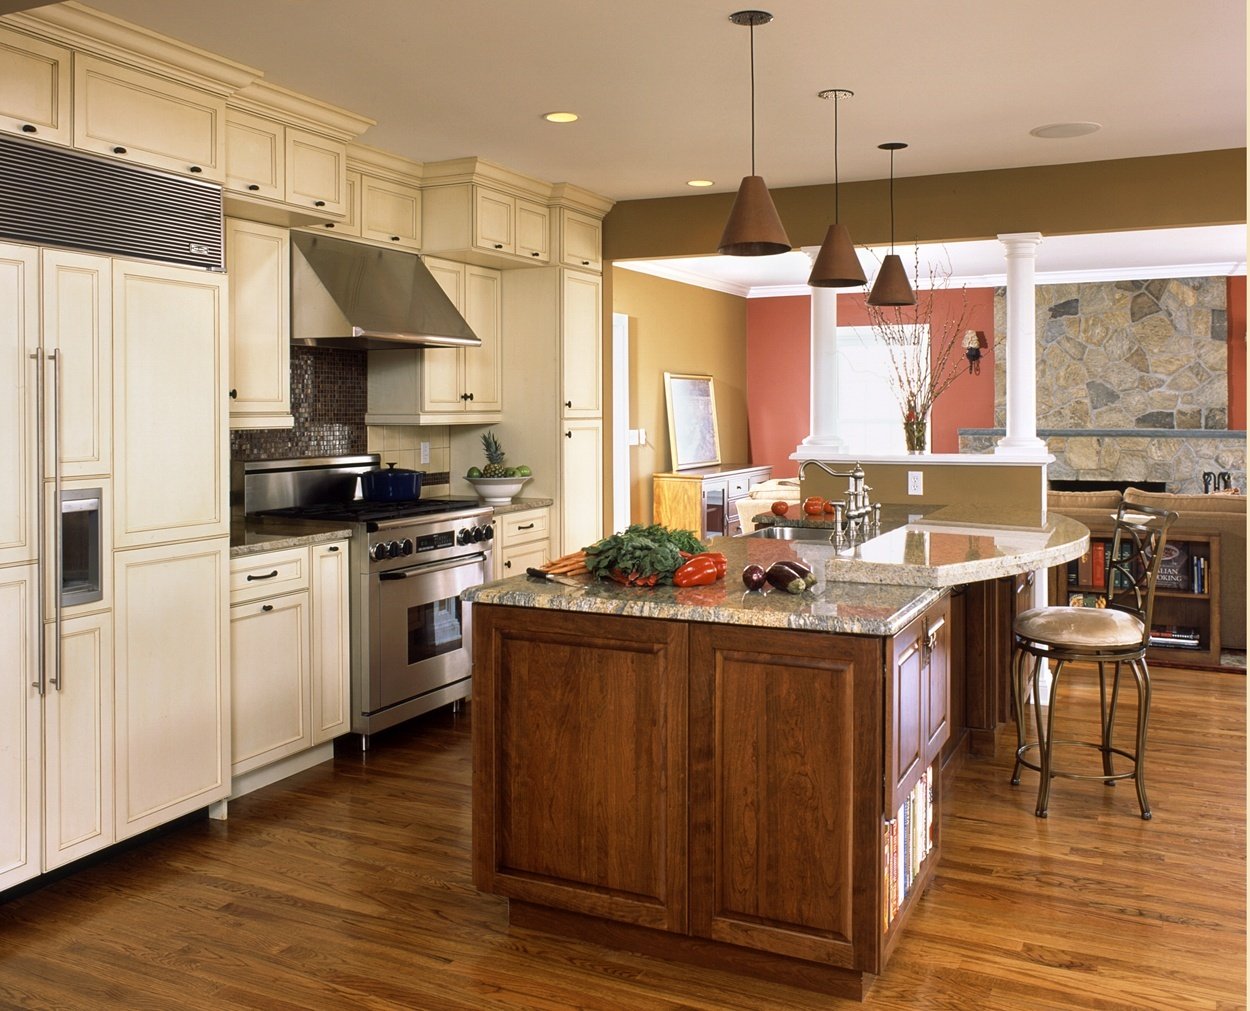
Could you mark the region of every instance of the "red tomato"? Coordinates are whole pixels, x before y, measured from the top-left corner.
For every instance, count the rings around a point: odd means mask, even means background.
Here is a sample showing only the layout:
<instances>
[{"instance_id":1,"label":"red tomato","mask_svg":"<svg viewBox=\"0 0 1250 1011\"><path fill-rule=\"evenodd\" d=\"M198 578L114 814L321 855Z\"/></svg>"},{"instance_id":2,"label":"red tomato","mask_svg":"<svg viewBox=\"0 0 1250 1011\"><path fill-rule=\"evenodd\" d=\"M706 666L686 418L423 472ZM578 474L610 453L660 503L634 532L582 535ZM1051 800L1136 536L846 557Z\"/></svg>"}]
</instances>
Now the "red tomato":
<instances>
[{"instance_id":1,"label":"red tomato","mask_svg":"<svg viewBox=\"0 0 1250 1011\"><path fill-rule=\"evenodd\" d=\"M815 516L822 515L825 509L825 500L818 496L813 496L806 499L803 503L803 509L804 513L810 516Z\"/></svg>"},{"instance_id":2,"label":"red tomato","mask_svg":"<svg viewBox=\"0 0 1250 1011\"><path fill-rule=\"evenodd\" d=\"M772 513L778 516L782 516L786 514L788 510L788 503L784 501L776 501L772 503L771 508Z\"/></svg>"}]
</instances>

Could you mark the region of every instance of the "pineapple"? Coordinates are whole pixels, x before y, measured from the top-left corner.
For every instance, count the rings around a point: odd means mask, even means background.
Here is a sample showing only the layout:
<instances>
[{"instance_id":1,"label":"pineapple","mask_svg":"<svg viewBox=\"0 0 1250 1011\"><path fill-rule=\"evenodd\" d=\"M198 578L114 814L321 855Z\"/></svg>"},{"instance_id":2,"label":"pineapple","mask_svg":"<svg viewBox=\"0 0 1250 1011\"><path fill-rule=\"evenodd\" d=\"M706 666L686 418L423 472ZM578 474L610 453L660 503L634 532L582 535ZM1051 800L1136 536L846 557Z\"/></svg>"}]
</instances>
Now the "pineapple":
<instances>
[{"instance_id":1,"label":"pineapple","mask_svg":"<svg viewBox=\"0 0 1250 1011\"><path fill-rule=\"evenodd\" d=\"M488 461L482 472L484 477L491 478L504 477L506 469L504 462L506 454L491 430L482 435L481 441Z\"/></svg>"}]
</instances>

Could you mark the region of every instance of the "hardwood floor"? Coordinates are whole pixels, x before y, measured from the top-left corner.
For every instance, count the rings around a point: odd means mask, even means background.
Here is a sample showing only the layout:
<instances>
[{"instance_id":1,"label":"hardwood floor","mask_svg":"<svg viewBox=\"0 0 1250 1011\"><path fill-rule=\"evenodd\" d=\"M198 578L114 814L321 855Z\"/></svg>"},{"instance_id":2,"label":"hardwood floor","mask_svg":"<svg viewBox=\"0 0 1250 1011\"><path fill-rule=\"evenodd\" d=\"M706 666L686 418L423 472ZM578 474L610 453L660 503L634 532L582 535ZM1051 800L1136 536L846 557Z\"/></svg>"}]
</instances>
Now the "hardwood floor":
<instances>
[{"instance_id":1,"label":"hardwood floor","mask_svg":"<svg viewBox=\"0 0 1250 1011\"><path fill-rule=\"evenodd\" d=\"M0 903L0 1007L114 1008L713 1009L808 1009L858 1006L813 993L508 928L505 901L476 893L470 884L469 719L442 712L380 735L366 758L349 738L336 760L230 804L229 822L197 821L102 859L40 889ZM1132 787L1055 781L1048 820L1033 817L1037 777L1026 772L1021 787L1009 786L1012 729L1002 728L995 758L965 759L946 792L942 863L890 963L862 1006L875 1009L1232 1009L1246 1006L1245 679L1234 674L1155 668L1148 776L1154 819L1140 820ZM1090 717L1097 693L1074 690L1069 713Z\"/></svg>"}]
</instances>

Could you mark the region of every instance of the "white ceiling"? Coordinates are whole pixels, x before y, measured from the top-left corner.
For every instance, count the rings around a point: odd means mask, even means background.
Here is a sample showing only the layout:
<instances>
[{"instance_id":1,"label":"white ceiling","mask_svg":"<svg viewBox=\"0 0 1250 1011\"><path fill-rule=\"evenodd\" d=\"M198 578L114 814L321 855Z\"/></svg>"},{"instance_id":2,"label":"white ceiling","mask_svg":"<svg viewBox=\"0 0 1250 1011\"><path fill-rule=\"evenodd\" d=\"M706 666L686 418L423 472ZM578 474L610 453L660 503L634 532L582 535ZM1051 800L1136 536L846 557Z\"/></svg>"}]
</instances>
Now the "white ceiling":
<instances>
[{"instance_id":1,"label":"white ceiling","mask_svg":"<svg viewBox=\"0 0 1250 1011\"><path fill-rule=\"evenodd\" d=\"M748 57L749 30L728 22L737 0L204 0L96 0L90 6L263 70L269 81L377 119L362 141L423 162L476 155L551 182L569 181L618 200L687 194L686 179L711 178L717 191L733 192L750 167ZM899 139L912 145L896 156L897 175L906 176L1240 147L1246 138L1246 5L1244 0L946 0L786 0L769 5L777 20L756 30L758 169L772 188L827 182L832 178L832 104L816 97L822 88L850 88L856 97L840 105L841 176L846 181L884 177L889 159L875 145ZM1037 140L1028 130L1061 121L1095 121L1104 127L1093 135L1063 140ZM569 127L547 124L539 115L569 108L583 117Z\"/></svg>"}]
</instances>

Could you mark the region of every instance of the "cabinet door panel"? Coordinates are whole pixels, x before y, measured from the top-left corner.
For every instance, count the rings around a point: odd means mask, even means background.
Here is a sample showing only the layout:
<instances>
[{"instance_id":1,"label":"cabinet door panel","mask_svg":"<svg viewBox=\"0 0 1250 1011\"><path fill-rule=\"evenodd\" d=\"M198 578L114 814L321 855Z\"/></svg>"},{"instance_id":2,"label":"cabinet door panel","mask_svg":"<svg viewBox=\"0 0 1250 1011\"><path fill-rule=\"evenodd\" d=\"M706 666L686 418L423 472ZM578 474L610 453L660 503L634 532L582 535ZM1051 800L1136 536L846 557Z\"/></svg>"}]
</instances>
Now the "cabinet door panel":
<instances>
[{"instance_id":1,"label":"cabinet door panel","mask_svg":"<svg viewBox=\"0 0 1250 1011\"><path fill-rule=\"evenodd\" d=\"M498 412L502 409L500 345L501 317L501 283L499 271L467 265L465 269L464 300L464 315L471 328L481 339L482 347L463 351L465 391L474 396L467 409L475 413L486 411Z\"/></svg>"},{"instance_id":2,"label":"cabinet door panel","mask_svg":"<svg viewBox=\"0 0 1250 1011\"><path fill-rule=\"evenodd\" d=\"M887 817L892 817L918 781L925 767L926 746L925 721L928 700L925 696L923 618L916 619L893 639L893 666L886 679L886 759L887 763L885 807Z\"/></svg>"},{"instance_id":3,"label":"cabinet door panel","mask_svg":"<svg viewBox=\"0 0 1250 1011\"><path fill-rule=\"evenodd\" d=\"M926 659L924 684L925 700L925 761L926 767L936 760L951 733L950 681L949 676L950 654L950 598L948 597L928 611L925 617L926 645Z\"/></svg>"},{"instance_id":4,"label":"cabinet door panel","mask_svg":"<svg viewBox=\"0 0 1250 1011\"><path fill-rule=\"evenodd\" d=\"M38 350L39 305L38 252L33 247L0 244L0 369L5 395L0 397L0 473L5 477L0 482L0 564L33 560L37 556L36 501L38 485L36 435L37 364L29 357Z\"/></svg>"},{"instance_id":5,"label":"cabinet door panel","mask_svg":"<svg viewBox=\"0 0 1250 1011\"><path fill-rule=\"evenodd\" d=\"M307 590L231 606L231 748L232 774L238 775L311 747L310 711L309 616L310 598Z\"/></svg>"},{"instance_id":6,"label":"cabinet door panel","mask_svg":"<svg viewBox=\"0 0 1250 1011\"><path fill-rule=\"evenodd\" d=\"M70 76L71 50L23 34L0 28L0 80L5 81L0 97L0 131L34 137L43 141L70 144L72 140L70 109Z\"/></svg>"},{"instance_id":7,"label":"cabinet door panel","mask_svg":"<svg viewBox=\"0 0 1250 1011\"><path fill-rule=\"evenodd\" d=\"M686 629L679 623L607 617L580 623L573 635L557 614L496 607L475 608L474 715L477 756L500 755L500 761L475 761L475 796L499 799L480 807L474 833L475 883L497 894L666 930L686 930L686 868L685 781L686 745ZM479 684L495 686L488 697L479 691Z\"/></svg>"},{"instance_id":8,"label":"cabinet door panel","mask_svg":"<svg viewBox=\"0 0 1250 1011\"><path fill-rule=\"evenodd\" d=\"M237 427L257 416L275 423L290 418L290 339L289 232L285 229L254 222L228 219L226 223L226 251L230 282L230 387L234 394L230 407L232 423Z\"/></svg>"},{"instance_id":9,"label":"cabinet door panel","mask_svg":"<svg viewBox=\"0 0 1250 1011\"><path fill-rule=\"evenodd\" d=\"M286 202L317 209L328 214L341 215L347 211L346 165L346 147L343 143L299 130L287 128L285 137L286 151Z\"/></svg>"},{"instance_id":10,"label":"cabinet door panel","mask_svg":"<svg viewBox=\"0 0 1250 1011\"><path fill-rule=\"evenodd\" d=\"M348 585L348 541L337 544L319 545L312 547L312 594L313 622L311 631L312 705L312 745L318 745L350 730L350 645Z\"/></svg>"},{"instance_id":11,"label":"cabinet door panel","mask_svg":"<svg viewBox=\"0 0 1250 1011\"><path fill-rule=\"evenodd\" d=\"M602 538L603 522L603 491L602 422L577 420L564 422L561 440L561 488L560 499L561 537L560 554L577 550Z\"/></svg>"},{"instance_id":12,"label":"cabinet door panel","mask_svg":"<svg viewBox=\"0 0 1250 1011\"><path fill-rule=\"evenodd\" d=\"M562 262L569 266L597 270L602 267L601 246L601 222L595 218L565 209L562 213L561 223L562 237Z\"/></svg>"},{"instance_id":13,"label":"cabinet door panel","mask_svg":"<svg viewBox=\"0 0 1250 1011\"><path fill-rule=\"evenodd\" d=\"M112 267L109 258L56 250L42 251L43 323L45 349L57 349L60 375L59 408L59 445L62 476L69 478L109 474L111 470L112 393ZM53 474L55 446L49 438L45 473Z\"/></svg>"},{"instance_id":14,"label":"cabinet door panel","mask_svg":"<svg viewBox=\"0 0 1250 1011\"><path fill-rule=\"evenodd\" d=\"M0 666L0 891L37 875L41 872L40 843L42 781L40 759L40 696L32 684L38 676L38 643L39 625L35 565L0 569L0 654L5 660Z\"/></svg>"},{"instance_id":15,"label":"cabinet door panel","mask_svg":"<svg viewBox=\"0 0 1250 1011\"><path fill-rule=\"evenodd\" d=\"M281 200L285 198L286 152L284 129L282 125L271 120L228 109L226 116L226 187L236 191Z\"/></svg>"},{"instance_id":16,"label":"cabinet door panel","mask_svg":"<svg viewBox=\"0 0 1250 1011\"><path fill-rule=\"evenodd\" d=\"M691 933L699 936L835 965L874 970L880 882L872 874L854 874L860 856L880 850L879 755L875 745L880 708L880 647L872 641L821 634L692 625L690 679Z\"/></svg>"},{"instance_id":17,"label":"cabinet door panel","mask_svg":"<svg viewBox=\"0 0 1250 1011\"><path fill-rule=\"evenodd\" d=\"M97 851L113 842L113 625L112 614L107 612L63 621L62 630L60 685L51 686L45 698L44 735L45 793L44 868L50 870Z\"/></svg>"},{"instance_id":18,"label":"cabinet door panel","mask_svg":"<svg viewBox=\"0 0 1250 1011\"><path fill-rule=\"evenodd\" d=\"M599 276L581 272L565 271L562 280L563 338L561 372L562 395L561 406L564 417L598 417L602 414L601 280Z\"/></svg>"},{"instance_id":19,"label":"cabinet door panel","mask_svg":"<svg viewBox=\"0 0 1250 1011\"><path fill-rule=\"evenodd\" d=\"M453 348L426 348L421 351L421 409L428 413L463 412L466 408L466 402L462 397L466 392L462 370L464 351ZM426 266L457 309L463 311L465 288L465 265L426 257Z\"/></svg>"},{"instance_id":20,"label":"cabinet door panel","mask_svg":"<svg viewBox=\"0 0 1250 1011\"><path fill-rule=\"evenodd\" d=\"M362 175L361 190L361 236L392 243L401 247L419 250L421 243L421 194L419 189Z\"/></svg>"},{"instance_id":21,"label":"cabinet door panel","mask_svg":"<svg viewBox=\"0 0 1250 1011\"><path fill-rule=\"evenodd\" d=\"M211 540L115 552L115 691L116 835L121 840L226 797L230 787L229 706L228 537Z\"/></svg>"},{"instance_id":22,"label":"cabinet door panel","mask_svg":"<svg viewBox=\"0 0 1250 1011\"><path fill-rule=\"evenodd\" d=\"M511 253L515 251L514 224L515 202L512 197L475 186L475 229L474 244L487 250Z\"/></svg>"},{"instance_id":23,"label":"cabinet door panel","mask_svg":"<svg viewBox=\"0 0 1250 1011\"><path fill-rule=\"evenodd\" d=\"M227 356L223 341L226 312L226 280L218 275L178 268L114 261L114 380L115 546L124 547L154 542L224 534L228 527L227 497L228 453L225 391Z\"/></svg>"},{"instance_id":24,"label":"cabinet door panel","mask_svg":"<svg viewBox=\"0 0 1250 1011\"><path fill-rule=\"evenodd\" d=\"M515 231L516 235L515 252L519 255L539 263L547 263L550 259L550 213L547 207L518 198L516 202Z\"/></svg>"}]
</instances>

